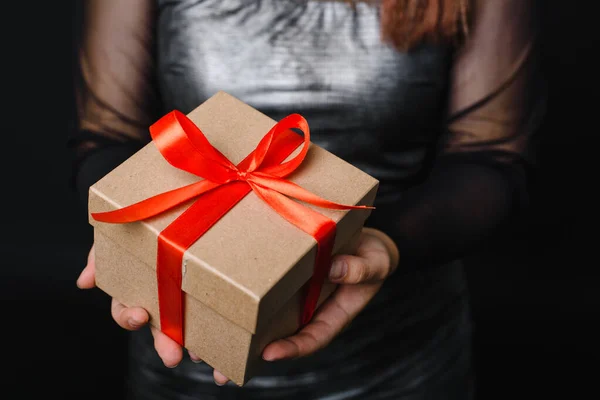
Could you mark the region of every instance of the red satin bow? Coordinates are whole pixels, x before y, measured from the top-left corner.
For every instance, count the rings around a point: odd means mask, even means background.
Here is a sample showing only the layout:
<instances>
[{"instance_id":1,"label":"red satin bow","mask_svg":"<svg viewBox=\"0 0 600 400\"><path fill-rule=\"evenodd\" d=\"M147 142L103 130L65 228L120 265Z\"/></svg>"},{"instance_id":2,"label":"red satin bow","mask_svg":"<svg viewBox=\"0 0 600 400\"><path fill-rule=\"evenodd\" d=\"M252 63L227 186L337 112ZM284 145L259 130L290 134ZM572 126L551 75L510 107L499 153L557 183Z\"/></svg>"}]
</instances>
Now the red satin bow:
<instances>
[{"instance_id":1,"label":"red satin bow","mask_svg":"<svg viewBox=\"0 0 600 400\"><path fill-rule=\"evenodd\" d=\"M310 142L308 122L299 114L292 114L280 121L266 134L252 153L236 166L211 145L200 129L181 112L172 111L149 128L153 141L164 158L175 167L205 179L187 186L163 193L118 210L91 214L97 221L111 223L125 223L143 220L157 215L193 198L199 197L192 205L158 235L157 269L158 293L161 331L183 346L183 318L182 263L184 252L246 195L252 191L288 221L316 239L318 245L314 271L306 295L301 324L305 324L311 319L316 307L322 285L328 272L336 226L334 221L292 200L288 196L320 207L339 210L372 208L365 206L352 206L335 203L319 197L284 178L298 168L307 154ZM283 161L304 142L300 153L288 161ZM304 139L290 130L296 128L304 132Z\"/></svg>"}]
</instances>

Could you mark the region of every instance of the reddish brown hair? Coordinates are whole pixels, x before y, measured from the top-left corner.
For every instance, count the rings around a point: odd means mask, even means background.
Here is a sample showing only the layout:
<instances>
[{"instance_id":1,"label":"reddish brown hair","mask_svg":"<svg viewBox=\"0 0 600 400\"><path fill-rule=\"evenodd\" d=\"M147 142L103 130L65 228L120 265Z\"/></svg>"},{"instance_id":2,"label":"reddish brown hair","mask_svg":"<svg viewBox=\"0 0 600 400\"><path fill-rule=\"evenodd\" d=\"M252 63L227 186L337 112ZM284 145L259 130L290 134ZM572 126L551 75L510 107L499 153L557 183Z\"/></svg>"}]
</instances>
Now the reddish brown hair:
<instances>
[{"instance_id":1,"label":"reddish brown hair","mask_svg":"<svg viewBox=\"0 0 600 400\"><path fill-rule=\"evenodd\" d=\"M459 43L468 33L470 0L381 0L382 35L383 39L401 50L408 50L423 42L437 43L446 42Z\"/></svg>"}]
</instances>

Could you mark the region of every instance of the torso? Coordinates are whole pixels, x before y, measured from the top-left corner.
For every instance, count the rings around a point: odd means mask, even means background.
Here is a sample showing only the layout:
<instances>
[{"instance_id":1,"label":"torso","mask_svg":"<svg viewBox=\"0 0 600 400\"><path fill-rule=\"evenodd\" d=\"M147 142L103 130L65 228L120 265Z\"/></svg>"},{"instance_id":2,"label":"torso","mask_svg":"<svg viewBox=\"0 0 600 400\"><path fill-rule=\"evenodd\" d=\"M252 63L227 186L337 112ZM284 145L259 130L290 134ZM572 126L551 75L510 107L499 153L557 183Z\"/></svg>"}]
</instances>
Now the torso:
<instances>
[{"instance_id":1,"label":"torso","mask_svg":"<svg viewBox=\"0 0 600 400\"><path fill-rule=\"evenodd\" d=\"M188 112L218 91L226 91L276 120L292 113L300 113L308 119L313 141L381 180L378 203L392 205L426 168L427 155L441 131L451 51L441 47L421 47L408 54L399 52L380 40L378 6L358 3L355 10L345 2L301 0L157 0L159 6L158 39L158 64L161 90L166 108ZM314 357L277 364L248 384L246 398L275 398L261 392L252 392L252 388L268 388L276 398L306 398L307 385L322 393L322 398L359 399L376 385L391 382L401 390L440 373L440 366L459 356L468 338L469 325L466 319L465 283L460 266L454 265L388 281L370 305L338 339ZM178 378L188 382L191 392L207 394L214 389L210 369L187 362L179 366ZM156 363L150 355L134 354L139 364ZM161 382L161 367L151 370L155 381ZM392 390L390 398L405 398ZM168 370L162 377L168 386ZM431 350L445 346L445 352Z\"/></svg>"},{"instance_id":2,"label":"torso","mask_svg":"<svg viewBox=\"0 0 600 400\"><path fill-rule=\"evenodd\" d=\"M188 112L219 90L226 91L276 120L292 113L299 113L307 118L315 142L381 180L379 199L384 201L401 189L421 170L426 153L441 130L450 53L447 48L423 47L408 54L399 52L380 40L379 9L376 5L358 4L355 11L347 3L336 1L279 0L239 0L169 1L159 0L158 51L158 64L161 88L166 108Z\"/></svg>"}]
</instances>

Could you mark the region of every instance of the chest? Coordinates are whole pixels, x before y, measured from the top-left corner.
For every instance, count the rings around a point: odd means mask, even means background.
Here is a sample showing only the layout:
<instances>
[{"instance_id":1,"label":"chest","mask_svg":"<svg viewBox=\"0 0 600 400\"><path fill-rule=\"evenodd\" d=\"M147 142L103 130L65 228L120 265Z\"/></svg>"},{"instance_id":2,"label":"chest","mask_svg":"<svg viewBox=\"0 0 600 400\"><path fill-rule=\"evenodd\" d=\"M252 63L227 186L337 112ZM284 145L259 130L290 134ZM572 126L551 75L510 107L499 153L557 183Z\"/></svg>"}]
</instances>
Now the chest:
<instances>
[{"instance_id":1,"label":"chest","mask_svg":"<svg viewBox=\"0 0 600 400\"><path fill-rule=\"evenodd\" d=\"M388 130L401 128L406 136L422 136L434 131L433 124L440 119L440 112L445 96L449 52L441 48L423 47L409 53L402 53L381 41L379 7L359 3L355 9L343 2L294 0L216 0L182 1L159 1L158 48L158 66L166 107L188 112L220 89L232 94L275 119L279 119L292 112L300 112L308 118L317 138L333 142L348 139L340 132L351 133L355 140L362 140L364 145L379 147L392 140Z\"/></svg>"}]
</instances>

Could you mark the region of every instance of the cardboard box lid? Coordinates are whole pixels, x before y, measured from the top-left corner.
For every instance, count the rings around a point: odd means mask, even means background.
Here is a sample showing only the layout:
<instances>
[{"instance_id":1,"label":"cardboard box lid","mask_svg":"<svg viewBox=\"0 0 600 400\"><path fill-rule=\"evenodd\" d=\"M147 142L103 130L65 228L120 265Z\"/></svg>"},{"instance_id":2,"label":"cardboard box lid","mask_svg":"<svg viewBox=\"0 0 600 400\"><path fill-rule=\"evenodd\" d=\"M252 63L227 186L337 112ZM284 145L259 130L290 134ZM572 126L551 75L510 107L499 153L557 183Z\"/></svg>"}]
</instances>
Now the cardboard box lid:
<instances>
[{"instance_id":1,"label":"cardboard box lid","mask_svg":"<svg viewBox=\"0 0 600 400\"><path fill-rule=\"evenodd\" d=\"M184 256L182 289L236 324L254 333L311 277L317 245L314 239L285 220L251 192L187 250ZM96 183L90 189L89 212L103 212L123 207L164 192L198 181L198 177L173 167L165 161L152 142L143 148ZM236 165L247 156L275 123L275 121L225 92L219 92L187 115L200 128L211 143ZM346 204L373 204L379 181L316 145L312 144L304 162L288 179L316 194L329 200ZM145 221L126 224L101 223L90 217L91 224L152 268L156 269L157 235L192 203L188 203ZM336 221L338 225L334 253L363 224L369 214L369 210L337 211L308 206Z\"/></svg>"}]
</instances>

